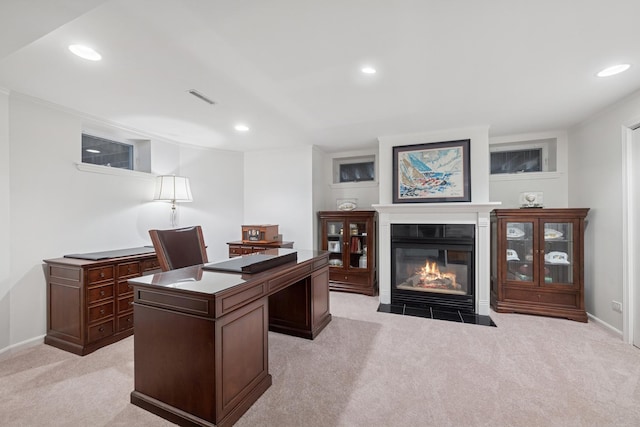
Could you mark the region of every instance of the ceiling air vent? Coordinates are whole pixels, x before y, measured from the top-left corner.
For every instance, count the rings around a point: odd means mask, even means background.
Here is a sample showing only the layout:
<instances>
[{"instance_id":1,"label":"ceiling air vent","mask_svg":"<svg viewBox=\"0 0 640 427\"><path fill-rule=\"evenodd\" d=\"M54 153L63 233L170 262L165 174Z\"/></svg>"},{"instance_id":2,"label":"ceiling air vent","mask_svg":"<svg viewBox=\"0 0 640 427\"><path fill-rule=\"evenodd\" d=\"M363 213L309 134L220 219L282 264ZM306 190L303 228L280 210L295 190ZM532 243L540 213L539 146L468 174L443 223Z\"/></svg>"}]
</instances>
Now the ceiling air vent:
<instances>
[{"instance_id":1,"label":"ceiling air vent","mask_svg":"<svg viewBox=\"0 0 640 427\"><path fill-rule=\"evenodd\" d=\"M189 93L198 98L212 105L216 104L215 103L215 102L196 90L194 89L190 89L192 90L188 90L188 94Z\"/></svg>"}]
</instances>

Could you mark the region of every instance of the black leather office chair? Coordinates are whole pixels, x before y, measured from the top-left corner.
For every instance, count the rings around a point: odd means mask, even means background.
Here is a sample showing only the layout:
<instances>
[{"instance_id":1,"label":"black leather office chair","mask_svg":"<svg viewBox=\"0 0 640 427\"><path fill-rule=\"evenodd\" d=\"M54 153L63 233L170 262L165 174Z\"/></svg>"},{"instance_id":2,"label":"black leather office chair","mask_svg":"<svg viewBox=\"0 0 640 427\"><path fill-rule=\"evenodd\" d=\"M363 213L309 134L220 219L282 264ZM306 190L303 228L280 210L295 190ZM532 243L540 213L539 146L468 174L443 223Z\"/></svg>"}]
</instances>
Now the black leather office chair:
<instances>
[{"instance_id":1,"label":"black leather office chair","mask_svg":"<svg viewBox=\"0 0 640 427\"><path fill-rule=\"evenodd\" d=\"M203 264L208 262L201 226L193 226L179 229L159 230L148 230L162 271L167 271L194 265Z\"/></svg>"}]
</instances>

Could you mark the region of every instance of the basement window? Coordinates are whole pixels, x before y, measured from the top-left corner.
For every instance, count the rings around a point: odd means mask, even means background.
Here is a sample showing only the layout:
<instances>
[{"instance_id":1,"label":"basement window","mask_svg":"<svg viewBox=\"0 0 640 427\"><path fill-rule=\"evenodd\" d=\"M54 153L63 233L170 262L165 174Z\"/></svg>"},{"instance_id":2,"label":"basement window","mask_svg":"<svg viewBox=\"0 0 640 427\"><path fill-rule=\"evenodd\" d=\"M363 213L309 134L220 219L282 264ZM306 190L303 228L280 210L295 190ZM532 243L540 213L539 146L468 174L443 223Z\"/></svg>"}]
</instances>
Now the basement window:
<instances>
[{"instance_id":1,"label":"basement window","mask_svg":"<svg viewBox=\"0 0 640 427\"><path fill-rule=\"evenodd\" d=\"M333 161L333 183L345 183L375 181L375 156L370 156L355 157L341 158L335 158Z\"/></svg>"},{"instance_id":2,"label":"basement window","mask_svg":"<svg viewBox=\"0 0 640 427\"><path fill-rule=\"evenodd\" d=\"M524 141L514 143L494 144L490 145L490 171L491 175L556 171L556 138L540 140Z\"/></svg>"},{"instance_id":3,"label":"basement window","mask_svg":"<svg viewBox=\"0 0 640 427\"><path fill-rule=\"evenodd\" d=\"M86 134L82 134L82 162L97 165L132 170L134 170L134 146L132 145L93 136Z\"/></svg>"}]
</instances>

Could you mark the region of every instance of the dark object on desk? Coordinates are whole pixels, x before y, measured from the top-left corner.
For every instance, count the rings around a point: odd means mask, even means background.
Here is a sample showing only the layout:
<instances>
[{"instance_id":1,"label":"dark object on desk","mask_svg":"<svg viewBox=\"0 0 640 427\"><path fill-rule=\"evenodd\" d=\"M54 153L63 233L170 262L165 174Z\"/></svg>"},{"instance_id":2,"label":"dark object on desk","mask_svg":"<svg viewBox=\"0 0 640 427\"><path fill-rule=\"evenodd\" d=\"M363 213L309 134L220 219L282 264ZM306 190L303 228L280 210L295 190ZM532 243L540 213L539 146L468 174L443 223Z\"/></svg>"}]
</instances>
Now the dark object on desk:
<instances>
[{"instance_id":1,"label":"dark object on desk","mask_svg":"<svg viewBox=\"0 0 640 427\"><path fill-rule=\"evenodd\" d=\"M167 271L199 264L204 264L208 262L201 226L195 226L178 229L160 230L149 230L150 235L162 270Z\"/></svg>"},{"instance_id":2,"label":"dark object on desk","mask_svg":"<svg viewBox=\"0 0 640 427\"><path fill-rule=\"evenodd\" d=\"M282 254L285 250L280 250L278 254L273 254L266 252L247 255L246 256L233 258L228 260L204 265L203 269L207 270L240 273L246 273L251 274L260 272L289 262L293 262L297 261L297 252L293 251Z\"/></svg>"},{"instance_id":3,"label":"dark object on desk","mask_svg":"<svg viewBox=\"0 0 640 427\"><path fill-rule=\"evenodd\" d=\"M98 260L131 256L139 255L150 254L154 253L154 247L141 247L122 249L107 251L87 253L75 254L64 255L64 258L69 258L89 260Z\"/></svg>"}]
</instances>

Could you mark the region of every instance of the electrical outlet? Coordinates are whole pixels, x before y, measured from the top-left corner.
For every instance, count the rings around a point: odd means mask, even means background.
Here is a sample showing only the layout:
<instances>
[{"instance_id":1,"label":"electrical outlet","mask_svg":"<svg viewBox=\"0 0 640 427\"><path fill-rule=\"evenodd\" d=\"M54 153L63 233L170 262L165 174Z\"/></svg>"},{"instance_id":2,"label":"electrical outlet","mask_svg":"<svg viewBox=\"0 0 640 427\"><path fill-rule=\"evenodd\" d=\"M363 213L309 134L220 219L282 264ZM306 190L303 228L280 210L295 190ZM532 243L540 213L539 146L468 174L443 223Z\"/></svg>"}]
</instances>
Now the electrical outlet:
<instances>
[{"instance_id":1,"label":"electrical outlet","mask_svg":"<svg viewBox=\"0 0 640 427\"><path fill-rule=\"evenodd\" d=\"M612 300L612 309L617 312L622 313L622 303L614 300L613 302Z\"/></svg>"}]
</instances>

